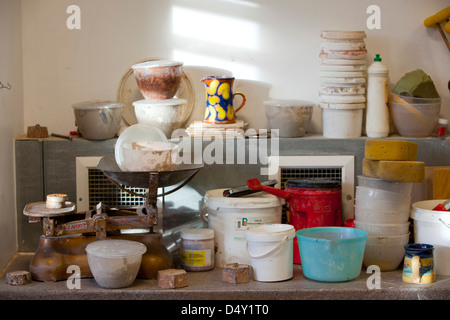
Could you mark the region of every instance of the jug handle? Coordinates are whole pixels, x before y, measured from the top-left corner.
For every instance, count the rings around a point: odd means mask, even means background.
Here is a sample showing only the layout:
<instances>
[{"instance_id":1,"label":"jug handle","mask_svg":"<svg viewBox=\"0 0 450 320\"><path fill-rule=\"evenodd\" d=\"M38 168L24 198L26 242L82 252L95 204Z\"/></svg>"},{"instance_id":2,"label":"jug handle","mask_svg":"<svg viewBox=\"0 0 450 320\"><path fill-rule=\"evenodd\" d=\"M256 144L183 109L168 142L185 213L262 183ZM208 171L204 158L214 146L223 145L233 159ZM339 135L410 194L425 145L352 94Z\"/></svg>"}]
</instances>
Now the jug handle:
<instances>
[{"instance_id":1,"label":"jug handle","mask_svg":"<svg viewBox=\"0 0 450 320\"><path fill-rule=\"evenodd\" d=\"M246 102L246 97L243 93L239 92L235 92L233 95L233 100L236 95L240 95L242 98L243 99L241 105L236 109L235 109L234 113L236 113L241 109L243 108Z\"/></svg>"},{"instance_id":2,"label":"jug handle","mask_svg":"<svg viewBox=\"0 0 450 320\"><path fill-rule=\"evenodd\" d=\"M257 260L266 258L270 256L280 249L288 239L288 236L285 236L281 242L278 245L262 255L258 256L252 256L249 251L248 248L248 240L246 243L246 250L251 259L255 259Z\"/></svg>"}]
</instances>

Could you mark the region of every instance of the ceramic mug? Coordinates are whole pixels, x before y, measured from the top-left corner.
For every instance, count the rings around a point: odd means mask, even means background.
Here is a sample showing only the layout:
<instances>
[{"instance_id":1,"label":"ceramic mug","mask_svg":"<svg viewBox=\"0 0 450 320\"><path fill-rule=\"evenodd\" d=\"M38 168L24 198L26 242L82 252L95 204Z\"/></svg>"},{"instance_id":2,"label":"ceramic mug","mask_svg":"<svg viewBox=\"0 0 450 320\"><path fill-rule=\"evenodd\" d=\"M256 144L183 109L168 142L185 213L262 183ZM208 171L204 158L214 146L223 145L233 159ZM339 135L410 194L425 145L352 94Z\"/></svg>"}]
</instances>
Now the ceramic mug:
<instances>
[{"instance_id":1,"label":"ceramic mug","mask_svg":"<svg viewBox=\"0 0 450 320\"><path fill-rule=\"evenodd\" d=\"M405 254L402 278L403 282L424 284L425 283L431 283L435 281L435 277L434 262L433 253L434 247L429 244L406 244L405 247Z\"/></svg>"},{"instance_id":2,"label":"ceramic mug","mask_svg":"<svg viewBox=\"0 0 450 320\"><path fill-rule=\"evenodd\" d=\"M205 84L206 94L206 105L205 114L203 122L214 124L226 124L235 123L236 119L235 113L236 113L246 104L246 98L244 94L240 92L233 93L233 89L232 89L235 77L223 76L209 76L200 80ZM242 99L241 105L235 110L233 106L233 100L236 95L240 95Z\"/></svg>"}]
</instances>

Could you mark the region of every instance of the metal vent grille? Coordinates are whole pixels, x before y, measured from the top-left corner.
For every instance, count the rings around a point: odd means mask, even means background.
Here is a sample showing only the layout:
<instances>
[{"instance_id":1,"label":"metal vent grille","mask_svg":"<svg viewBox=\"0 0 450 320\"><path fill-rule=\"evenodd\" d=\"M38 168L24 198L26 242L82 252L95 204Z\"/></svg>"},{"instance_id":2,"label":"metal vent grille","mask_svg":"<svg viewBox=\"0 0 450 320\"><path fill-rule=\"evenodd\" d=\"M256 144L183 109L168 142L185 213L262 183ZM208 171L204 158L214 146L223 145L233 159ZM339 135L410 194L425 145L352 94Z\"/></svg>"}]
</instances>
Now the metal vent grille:
<instances>
[{"instance_id":1,"label":"metal vent grille","mask_svg":"<svg viewBox=\"0 0 450 320\"><path fill-rule=\"evenodd\" d=\"M122 190L115 185L98 169L88 169L88 179L89 201L89 208L94 208L100 201L111 207L118 208L130 208L145 205L145 198L136 196ZM124 188L134 193L144 195L146 190L142 188L133 188L121 185Z\"/></svg>"},{"instance_id":2,"label":"metal vent grille","mask_svg":"<svg viewBox=\"0 0 450 320\"><path fill-rule=\"evenodd\" d=\"M342 184L342 168L281 168L280 176L280 180L281 188L284 189L285 184L288 180L295 179L325 179L338 181Z\"/></svg>"}]
</instances>

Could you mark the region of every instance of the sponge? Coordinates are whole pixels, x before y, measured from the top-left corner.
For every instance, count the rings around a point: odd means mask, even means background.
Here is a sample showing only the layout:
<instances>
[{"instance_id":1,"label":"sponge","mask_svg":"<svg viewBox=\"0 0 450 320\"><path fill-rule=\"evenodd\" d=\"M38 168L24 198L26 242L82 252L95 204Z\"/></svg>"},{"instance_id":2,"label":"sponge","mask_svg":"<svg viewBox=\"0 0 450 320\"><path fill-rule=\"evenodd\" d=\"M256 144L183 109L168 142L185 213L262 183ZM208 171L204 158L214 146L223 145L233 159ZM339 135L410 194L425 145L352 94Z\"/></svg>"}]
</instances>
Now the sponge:
<instances>
[{"instance_id":1,"label":"sponge","mask_svg":"<svg viewBox=\"0 0 450 320\"><path fill-rule=\"evenodd\" d=\"M369 177L392 181L411 182L418 182L420 183L425 181L425 163L417 161L395 161L375 160L363 159L363 176Z\"/></svg>"},{"instance_id":2,"label":"sponge","mask_svg":"<svg viewBox=\"0 0 450 320\"><path fill-rule=\"evenodd\" d=\"M415 161L417 154L417 143L407 141L397 140L367 140L365 144L365 158L371 160L385 160L408 161Z\"/></svg>"},{"instance_id":3,"label":"sponge","mask_svg":"<svg viewBox=\"0 0 450 320\"><path fill-rule=\"evenodd\" d=\"M441 10L432 16L429 17L424 20L424 24L427 28L431 28L435 26L439 23L444 22L450 17L450 7L448 7L446 8Z\"/></svg>"}]
</instances>

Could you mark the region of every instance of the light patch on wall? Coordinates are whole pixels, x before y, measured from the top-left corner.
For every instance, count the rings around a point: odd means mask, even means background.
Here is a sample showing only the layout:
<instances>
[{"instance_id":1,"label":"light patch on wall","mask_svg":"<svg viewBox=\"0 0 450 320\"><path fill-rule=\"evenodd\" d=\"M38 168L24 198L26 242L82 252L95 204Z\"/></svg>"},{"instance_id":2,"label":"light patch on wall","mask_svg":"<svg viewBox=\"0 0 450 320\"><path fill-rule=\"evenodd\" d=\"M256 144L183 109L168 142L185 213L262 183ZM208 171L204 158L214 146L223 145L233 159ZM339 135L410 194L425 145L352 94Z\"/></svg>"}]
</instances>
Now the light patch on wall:
<instances>
[{"instance_id":1,"label":"light patch on wall","mask_svg":"<svg viewBox=\"0 0 450 320\"><path fill-rule=\"evenodd\" d=\"M258 50L259 26L257 23L243 19L223 15L216 13L206 12L174 6L172 9L173 33L176 35L188 37L210 42L213 45L223 45L242 48L240 49Z\"/></svg>"},{"instance_id":2,"label":"light patch on wall","mask_svg":"<svg viewBox=\"0 0 450 320\"><path fill-rule=\"evenodd\" d=\"M240 63L232 61L228 61L217 57L191 53L185 51L179 50L173 50L173 59L177 61L183 61L184 65L189 65L206 66L215 67L227 70L232 71L234 76L237 78L253 80L258 80L258 69L247 64Z\"/></svg>"}]
</instances>

